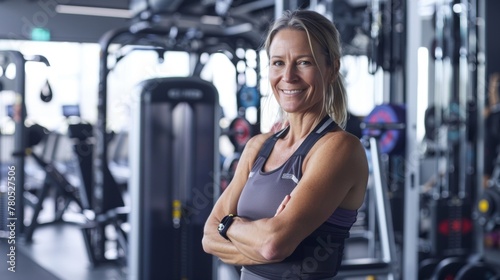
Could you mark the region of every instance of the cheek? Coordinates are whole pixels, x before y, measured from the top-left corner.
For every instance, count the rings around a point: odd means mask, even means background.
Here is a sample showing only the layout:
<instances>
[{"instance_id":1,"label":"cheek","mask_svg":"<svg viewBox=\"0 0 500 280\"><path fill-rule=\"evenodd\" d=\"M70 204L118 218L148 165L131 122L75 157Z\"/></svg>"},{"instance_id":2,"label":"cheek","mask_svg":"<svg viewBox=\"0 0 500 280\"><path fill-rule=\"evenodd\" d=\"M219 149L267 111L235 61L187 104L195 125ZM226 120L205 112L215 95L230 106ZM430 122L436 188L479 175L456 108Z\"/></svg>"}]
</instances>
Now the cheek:
<instances>
[{"instance_id":1,"label":"cheek","mask_svg":"<svg viewBox=\"0 0 500 280\"><path fill-rule=\"evenodd\" d=\"M268 75L268 79L272 87L274 87L280 80L278 73L277 73L274 71L270 71Z\"/></svg>"}]
</instances>

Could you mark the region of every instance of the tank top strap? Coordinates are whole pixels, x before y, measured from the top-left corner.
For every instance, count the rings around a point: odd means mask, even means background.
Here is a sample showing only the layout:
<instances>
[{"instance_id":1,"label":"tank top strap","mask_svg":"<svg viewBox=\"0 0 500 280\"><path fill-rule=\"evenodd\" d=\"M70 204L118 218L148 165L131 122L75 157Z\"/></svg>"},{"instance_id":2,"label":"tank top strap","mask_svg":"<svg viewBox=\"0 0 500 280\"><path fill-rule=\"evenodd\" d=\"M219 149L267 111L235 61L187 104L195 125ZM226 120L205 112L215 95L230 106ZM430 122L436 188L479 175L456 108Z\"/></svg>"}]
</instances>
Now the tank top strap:
<instances>
[{"instance_id":1,"label":"tank top strap","mask_svg":"<svg viewBox=\"0 0 500 280\"><path fill-rule=\"evenodd\" d=\"M307 137L304 141L299 147L295 153L295 155L301 156L305 156L316 142L319 139L323 136L328 132L329 132L337 126L337 125L327 114L320 122L315 128Z\"/></svg>"},{"instance_id":2,"label":"tank top strap","mask_svg":"<svg viewBox=\"0 0 500 280\"><path fill-rule=\"evenodd\" d=\"M283 137L288 133L289 127L288 125L287 127L277 132L265 141L258 155L258 157L262 157L267 159L271 152L274 147L275 144L279 138Z\"/></svg>"}]
</instances>

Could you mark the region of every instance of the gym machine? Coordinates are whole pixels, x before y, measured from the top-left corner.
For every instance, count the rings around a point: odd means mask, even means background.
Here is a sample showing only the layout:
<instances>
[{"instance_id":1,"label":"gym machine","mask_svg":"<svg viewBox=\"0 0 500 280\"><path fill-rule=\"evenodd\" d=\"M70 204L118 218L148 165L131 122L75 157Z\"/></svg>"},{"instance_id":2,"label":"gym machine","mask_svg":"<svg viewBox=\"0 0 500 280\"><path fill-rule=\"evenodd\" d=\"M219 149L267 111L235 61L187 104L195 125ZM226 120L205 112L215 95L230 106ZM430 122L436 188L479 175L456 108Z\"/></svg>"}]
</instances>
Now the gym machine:
<instances>
[{"instance_id":1,"label":"gym machine","mask_svg":"<svg viewBox=\"0 0 500 280\"><path fill-rule=\"evenodd\" d=\"M0 75L0 91L11 91L15 94L15 98L13 106L13 119L15 123L14 145L14 154L15 178L16 182L15 187L15 198L13 198L15 205L16 212L9 215L9 219L15 219L16 223L16 236L21 236L24 232L24 205L25 163L25 152L27 145L27 129L25 123L27 113L25 103L25 65L29 62L39 62L44 64L48 67L50 65L47 59L42 55L26 56L18 51L0 51L0 66L3 75Z\"/></svg>"},{"instance_id":2,"label":"gym machine","mask_svg":"<svg viewBox=\"0 0 500 280\"><path fill-rule=\"evenodd\" d=\"M73 171L77 176L79 180L79 194L82 212L85 220L81 225L81 230L88 258L90 263L95 266L101 263L93 248L92 235L97 228L102 227L111 226L114 231L113 233L114 239L108 241L108 250L113 256L106 260L126 263L126 259L128 248L126 233L123 225L127 222L128 209L125 205L123 191L124 187L119 185L112 174L108 166L104 166L108 184L107 193L109 197L109 204L114 206L101 215L95 215L92 198L92 175L94 143L94 128L90 123L83 121L80 115L80 110L78 105L62 105L62 111L64 116L67 120L67 136L71 142L73 154L75 158L73 166ZM111 141L112 134L107 134L107 141ZM115 247L112 250L111 244Z\"/></svg>"},{"instance_id":3,"label":"gym machine","mask_svg":"<svg viewBox=\"0 0 500 280\"><path fill-rule=\"evenodd\" d=\"M434 108L431 114L434 125L425 127L432 133L431 139L436 147L433 152L435 159L436 183L432 191L430 203L431 216L430 245L431 251L421 256L419 272L419 279L496 279L498 272L485 261L483 253L483 237L481 229L477 226L480 221L473 215L476 202L482 190L482 171L484 132L483 112L484 108L483 90L480 85L484 79L484 61L480 61L484 47L480 38L481 32L478 17L484 1L437 1L435 5L435 44L433 52L435 73Z\"/></svg>"},{"instance_id":4,"label":"gym machine","mask_svg":"<svg viewBox=\"0 0 500 280\"><path fill-rule=\"evenodd\" d=\"M131 166L134 171L130 183L132 202L130 245L130 279L202 279L213 275L212 279L216 279L216 266L212 256L205 254L201 246L204 224L216 199L219 195L218 112L218 92L211 83L194 77L184 78L159 78L145 81L140 85L141 90L134 113L134 128L131 132Z\"/></svg>"},{"instance_id":5,"label":"gym machine","mask_svg":"<svg viewBox=\"0 0 500 280\"><path fill-rule=\"evenodd\" d=\"M60 144L61 135L56 132L50 132L42 126L35 123L26 127L26 146L24 152L20 153L14 153L15 156L23 156L33 159L45 175L42 183L39 188L25 189L23 198L26 206L31 206L33 211L30 218L30 222L25 225L24 238L26 242L32 242L35 230L40 226L63 222L70 222L62 218L70 204L74 203L78 206L80 214L85 210L90 209L87 189L85 183L75 185L68 180L67 173L60 172L60 167L56 164L55 159L56 153ZM92 132L91 128L86 131L77 124L70 124L68 135L70 139L74 139L73 149L76 155L87 153L91 150L86 145L81 142L76 141L76 139L84 140ZM41 223L37 220L47 198L50 194L54 194L54 218L50 221ZM48 84L46 82L47 92L42 89L41 99L48 103L52 98L52 93ZM87 165L91 162L83 156L79 156L77 161L78 169L87 162ZM80 224L86 221L85 216L83 215L79 223L77 220L71 221ZM41 154L36 148L40 144L42 149ZM80 180L83 182L87 179L80 175Z\"/></svg>"},{"instance_id":6,"label":"gym machine","mask_svg":"<svg viewBox=\"0 0 500 280\"><path fill-rule=\"evenodd\" d=\"M57 145L57 141L48 141L49 135L46 133L47 129L39 125L35 124L27 127L28 142L27 140L26 154L35 160L45 173L45 177L42 186L37 192L35 196L32 200L33 212L30 223L26 225L25 234L25 240L31 243L35 229L42 225L47 225L55 223L64 222L63 216L71 202L75 203L79 208L80 212L89 208L85 189L81 186L75 186L69 182L63 173L59 171L53 161L53 157L46 159L39 155L34 150L34 146L41 142L48 142L44 148L55 150L57 147L48 147L50 144ZM38 218L46 198L50 195L51 188L55 191L55 218L50 222L39 223Z\"/></svg>"}]
</instances>

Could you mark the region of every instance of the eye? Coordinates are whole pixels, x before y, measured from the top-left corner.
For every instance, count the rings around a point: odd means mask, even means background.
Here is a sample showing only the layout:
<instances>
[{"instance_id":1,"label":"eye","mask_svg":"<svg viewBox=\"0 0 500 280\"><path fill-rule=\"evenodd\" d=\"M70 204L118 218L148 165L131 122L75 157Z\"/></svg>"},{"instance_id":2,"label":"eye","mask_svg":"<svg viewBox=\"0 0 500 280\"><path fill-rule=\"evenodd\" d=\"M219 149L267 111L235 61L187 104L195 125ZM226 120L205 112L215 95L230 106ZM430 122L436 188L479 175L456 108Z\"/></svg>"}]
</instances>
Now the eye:
<instances>
[{"instance_id":1,"label":"eye","mask_svg":"<svg viewBox=\"0 0 500 280\"><path fill-rule=\"evenodd\" d=\"M298 65L302 66L311 65L311 62L306 60L301 60L297 62L297 66Z\"/></svg>"},{"instance_id":2,"label":"eye","mask_svg":"<svg viewBox=\"0 0 500 280\"><path fill-rule=\"evenodd\" d=\"M276 61L272 61L272 65L275 66L283 66L284 64L284 62L280 60L274 60Z\"/></svg>"}]
</instances>

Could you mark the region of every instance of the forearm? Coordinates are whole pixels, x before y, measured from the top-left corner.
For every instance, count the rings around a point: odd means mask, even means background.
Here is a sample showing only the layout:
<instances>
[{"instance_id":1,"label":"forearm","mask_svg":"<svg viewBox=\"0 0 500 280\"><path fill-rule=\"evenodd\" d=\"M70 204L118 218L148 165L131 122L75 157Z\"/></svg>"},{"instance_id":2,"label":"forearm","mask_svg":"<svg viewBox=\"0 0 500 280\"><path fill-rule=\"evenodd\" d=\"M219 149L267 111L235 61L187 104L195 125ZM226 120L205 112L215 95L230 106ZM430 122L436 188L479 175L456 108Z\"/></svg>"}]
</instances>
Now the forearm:
<instances>
[{"instance_id":1,"label":"forearm","mask_svg":"<svg viewBox=\"0 0 500 280\"><path fill-rule=\"evenodd\" d=\"M235 248L240 252L251 259L261 263L271 263L281 261L284 257L278 257L272 248L274 248L272 243L276 234L271 230L270 219L262 219L255 221L250 221L239 217L235 219L227 234Z\"/></svg>"},{"instance_id":2,"label":"forearm","mask_svg":"<svg viewBox=\"0 0 500 280\"><path fill-rule=\"evenodd\" d=\"M221 259L225 263L235 265L249 265L262 264L262 262L250 258L239 251L235 245L235 244L225 239L217 232L218 221L208 223L205 229L205 233L203 239L203 246L206 252L215 256Z\"/></svg>"}]
</instances>

